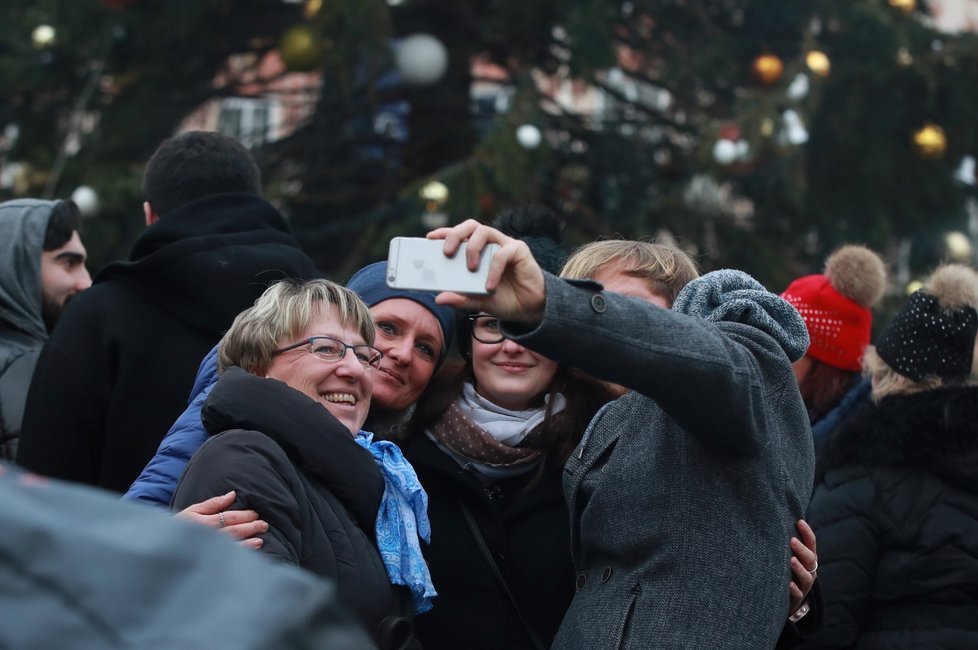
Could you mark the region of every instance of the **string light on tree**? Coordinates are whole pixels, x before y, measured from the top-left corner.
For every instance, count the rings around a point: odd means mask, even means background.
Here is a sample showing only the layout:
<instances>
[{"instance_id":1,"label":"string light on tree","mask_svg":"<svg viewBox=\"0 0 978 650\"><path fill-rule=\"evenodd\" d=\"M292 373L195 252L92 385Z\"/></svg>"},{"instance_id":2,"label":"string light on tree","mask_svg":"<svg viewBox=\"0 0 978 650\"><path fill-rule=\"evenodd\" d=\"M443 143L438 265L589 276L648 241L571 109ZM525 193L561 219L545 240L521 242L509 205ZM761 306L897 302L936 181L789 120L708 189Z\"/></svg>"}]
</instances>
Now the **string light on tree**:
<instances>
[{"instance_id":1,"label":"string light on tree","mask_svg":"<svg viewBox=\"0 0 978 650\"><path fill-rule=\"evenodd\" d=\"M777 56L773 54L763 54L758 56L753 60L751 69L754 76L759 82L765 85L770 85L776 83L782 76L784 69L784 65L781 59Z\"/></svg>"},{"instance_id":2,"label":"string light on tree","mask_svg":"<svg viewBox=\"0 0 978 650\"><path fill-rule=\"evenodd\" d=\"M431 181L422 186L419 191L419 195L425 202L424 211L421 216L422 225L430 229L442 227L448 224L449 218L447 214L442 211L442 208L447 201L449 196L449 191L447 186L443 183L439 181Z\"/></svg>"},{"instance_id":3,"label":"string light on tree","mask_svg":"<svg viewBox=\"0 0 978 650\"><path fill-rule=\"evenodd\" d=\"M419 33L408 36L395 46L394 58L396 66L401 76L407 83L419 85L428 85L433 84L440 80L446 71L448 63L448 53L442 42L434 36L424 33Z\"/></svg>"},{"instance_id":4,"label":"string light on tree","mask_svg":"<svg viewBox=\"0 0 978 650\"><path fill-rule=\"evenodd\" d=\"M542 136L540 129L532 124L522 124L516 131L516 137L521 146L527 149L535 149L541 144Z\"/></svg>"},{"instance_id":5,"label":"string light on tree","mask_svg":"<svg viewBox=\"0 0 978 650\"><path fill-rule=\"evenodd\" d=\"M56 38L56 31L52 26L45 24L41 24L34 28L31 35L33 44L36 49L44 49L54 45Z\"/></svg>"},{"instance_id":6,"label":"string light on tree","mask_svg":"<svg viewBox=\"0 0 978 650\"><path fill-rule=\"evenodd\" d=\"M808 68L815 74L822 77L827 77L831 69L831 63L829 57L823 52L819 50L811 50L806 54L805 61Z\"/></svg>"},{"instance_id":7,"label":"string light on tree","mask_svg":"<svg viewBox=\"0 0 978 650\"><path fill-rule=\"evenodd\" d=\"M965 234L959 231L953 231L946 234L944 239L947 253L952 262L966 262L970 260L972 256L972 247L971 242Z\"/></svg>"},{"instance_id":8,"label":"string light on tree","mask_svg":"<svg viewBox=\"0 0 978 650\"><path fill-rule=\"evenodd\" d=\"M941 159L947 150L947 139L943 128L934 124L927 124L915 131L912 138L914 147L917 153L922 157L928 159Z\"/></svg>"},{"instance_id":9,"label":"string light on tree","mask_svg":"<svg viewBox=\"0 0 978 650\"><path fill-rule=\"evenodd\" d=\"M306 0L304 4L303 11L304 16L309 19L313 18L322 10L323 0Z\"/></svg>"},{"instance_id":10,"label":"string light on tree","mask_svg":"<svg viewBox=\"0 0 978 650\"><path fill-rule=\"evenodd\" d=\"M307 72L317 69L323 63L324 43L318 31L307 25L296 25L286 30L282 35L278 44L278 50L284 64L290 71L299 72Z\"/></svg>"},{"instance_id":11,"label":"string light on tree","mask_svg":"<svg viewBox=\"0 0 978 650\"><path fill-rule=\"evenodd\" d=\"M901 11L903 14L908 15L914 12L917 4L916 0L889 0L889 4L893 7Z\"/></svg>"}]
</instances>

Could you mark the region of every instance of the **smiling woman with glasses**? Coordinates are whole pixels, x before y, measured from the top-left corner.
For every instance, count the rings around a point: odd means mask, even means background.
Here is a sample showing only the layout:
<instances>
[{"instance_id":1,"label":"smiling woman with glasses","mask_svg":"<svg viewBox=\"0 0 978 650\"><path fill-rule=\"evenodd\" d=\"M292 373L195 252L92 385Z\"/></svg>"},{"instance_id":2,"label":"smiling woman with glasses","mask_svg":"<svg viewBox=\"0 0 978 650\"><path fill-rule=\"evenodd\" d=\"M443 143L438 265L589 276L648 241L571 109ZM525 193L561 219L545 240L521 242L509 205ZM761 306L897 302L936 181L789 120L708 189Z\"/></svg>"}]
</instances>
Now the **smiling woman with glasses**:
<instances>
[{"instance_id":1,"label":"smiling woman with glasses","mask_svg":"<svg viewBox=\"0 0 978 650\"><path fill-rule=\"evenodd\" d=\"M305 340L275 350L272 355L278 355L282 353L308 345L310 353L318 358L328 362L337 362L344 358L347 350L351 350L356 358L365 369L379 369L383 354L378 349L368 345L351 345L335 338L324 336L314 336Z\"/></svg>"},{"instance_id":2,"label":"smiling woman with glasses","mask_svg":"<svg viewBox=\"0 0 978 650\"><path fill-rule=\"evenodd\" d=\"M176 510L233 490L236 498L231 510L254 510L269 526L261 536L261 551L335 580L340 599L374 635L379 648L401 648L412 637L411 614L427 610L434 592L420 549L419 536L427 536L426 497L413 470L393 444L375 441L362 428L370 407L373 385L384 354L374 347L375 326L367 307L352 291L325 279L306 282L281 282L268 289L251 308L240 313L221 342L218 357L221 376L211 391L200 417L211 436L191 459L172 499Z\"/></svg>"}]
</instances>

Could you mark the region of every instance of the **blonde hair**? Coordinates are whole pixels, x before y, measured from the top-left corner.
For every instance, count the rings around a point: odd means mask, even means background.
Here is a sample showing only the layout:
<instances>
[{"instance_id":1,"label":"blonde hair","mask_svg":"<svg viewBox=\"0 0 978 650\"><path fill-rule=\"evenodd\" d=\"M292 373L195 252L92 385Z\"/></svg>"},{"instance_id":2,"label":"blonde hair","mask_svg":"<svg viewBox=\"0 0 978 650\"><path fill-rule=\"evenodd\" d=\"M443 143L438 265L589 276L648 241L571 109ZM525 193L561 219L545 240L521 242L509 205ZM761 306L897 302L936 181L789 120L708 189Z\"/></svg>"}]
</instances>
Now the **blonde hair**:
<instances>
[{"instance_id":1,"label":"blonde hair","mask_svg":"<svg viewBox=\"0 0 978 650\"><path fill-rule=\"evenodd\" d=\"M875 346L868 346L865 350L862 364L864 374L872 380L872 389L871 396L873 401L877 402L888 396L904 394L910 394L940 388L944 383L941 378L931 375L926 376L919 381L914 381L902 375L890 367L879 355L876 351Z\"/></svg>"},{"instance_id":2,"label":"blonde hair","mask_svg":"<svg viewBox=\"0 0 978 650\"><path fill-rule=\"evenodd\" d=\"M672 246L651 242L624 240L604 240L587 244L576 249L563 267L560 277L593 279L601 270L609 266L616 267L627 275L643 279L649 283L652 293L664 297L671 306L679 292L691 281L699 277L699 271L695 262L684 252Z\"/></svg>"},{"instance_id":3,"label":"blonde hair","mask_svg":"<svg viewBox=\"0 0 978 650\"><path fill-rule=\"evenodd\" d=\"M264 374L270 365L275 351L286 341L290 341L303 332L320 309L336 306L342 324L357 329L366 343L372 345L375 337L375 328L369 309L353 291L328 280L318 279L309 281L285 280L272 285L257 299L253 306L239 313L220 343L218 357L218 371L223 372L227 367L238 366L255 374Z\"/></svg>"}]
</instances>

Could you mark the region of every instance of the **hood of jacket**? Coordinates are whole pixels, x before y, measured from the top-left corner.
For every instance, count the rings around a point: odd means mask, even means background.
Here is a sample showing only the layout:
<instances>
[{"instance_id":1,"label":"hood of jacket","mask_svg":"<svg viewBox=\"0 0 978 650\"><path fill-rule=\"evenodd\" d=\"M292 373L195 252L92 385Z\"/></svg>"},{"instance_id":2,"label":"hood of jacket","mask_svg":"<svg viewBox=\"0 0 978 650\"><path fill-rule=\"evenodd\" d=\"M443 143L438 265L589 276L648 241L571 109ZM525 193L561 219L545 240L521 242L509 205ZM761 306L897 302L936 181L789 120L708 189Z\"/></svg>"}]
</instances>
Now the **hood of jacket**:
<instances>
[{"instance_id":1,"label":"hood of jacket","mask_svg":"<svg viewBox=\"0 0 978 650\"><path fill-rule=\"evenodd\" d=\"M892 395L875 404L868 404L842 425L826 444L825 450L819 459L818 480L828 471L851 466L911 468L929 471L952 485L978 494L978 387L968 386L939 389L904 395Z\"/></svg>"},{"instance_id":2,"label":"hood of jacket","mask_svg":"<svg viewBox=\"0 0 978 650\"><path fill-rule=\"evenodd\" d=\"M322 406L281 381L256 376L238 367L229 367L211 390L201 414L202 422L209 435L218 435L227 430L240 429L257 431L266 435L280 446L293 464L322 483L343 503L365 531L374 531L379 499L384 490L383 478L370 452L359 445L346 427Z\"/></svg>"},{"instance_id":3,"label":"hood of jacket","mask_svg":"<svg viewBox=\"0 0 978 650\"><path fill-rule=\"evenodd\" d=\"M33 347L47 339L48 333L42 317L42 293L40 275L41 255L48 222L58 201L45 201L33 199L19 199L0 203L0 329L12 330L18 334L15 338L28 346ZM3 359L10 353L2 350L13 342L5 333L0 343L0 369Z\"/></svg>"},{"instance_id":4,"label":"hood of jacket","mask_svg":"<svg viewBox=\"0 0 978 650\"><path fill-rule=\"evenodd\" d=\"M737 322L760 329L773 338L781 347L792 362L802 357L809 347L809 336L803 318L790 303L768 290L750 275L736 270L724 269L707 273L687 284L680 292L674 301L673 310L713 322Z\"/></svg>"},{"instance_id":5,"label":"hood of jacket","mask_svg":"<svg viewBox=\"0 0 978 650\"><path fill-rule=\"evenodd\" d=\"M285 220L275 208L257 195L242 193L229 193L209 196L177 208L146 229L134 243L128 260L109 264L96 275L94 286L110 280L129 284L177 320L216 339L220 337L244 305L248 305L271 283L286 278L312 279L322 276L310 259L299 247Z\"/></svg>"}]
</instances>

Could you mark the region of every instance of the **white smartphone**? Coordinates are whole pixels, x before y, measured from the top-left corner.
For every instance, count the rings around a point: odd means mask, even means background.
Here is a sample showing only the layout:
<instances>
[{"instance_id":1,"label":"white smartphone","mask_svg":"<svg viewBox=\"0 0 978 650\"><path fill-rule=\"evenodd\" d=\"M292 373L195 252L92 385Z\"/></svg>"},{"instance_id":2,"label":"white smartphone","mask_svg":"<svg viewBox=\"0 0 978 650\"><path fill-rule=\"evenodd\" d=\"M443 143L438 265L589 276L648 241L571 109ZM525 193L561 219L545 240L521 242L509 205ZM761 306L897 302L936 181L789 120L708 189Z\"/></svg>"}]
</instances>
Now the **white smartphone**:
<instances>
[{"instance_id":1,"label":"white smartphone","mask_svg":"<svg viewBox=\"0 0 978 650\"><path fill-rule=\"evenodd\" d=\"M476 271L470 271L466 265L465 242L461 245L453 257L446 257L443 252L444 241L409 237L395 237L390 242L386 283L390 288L439 292L446 291L487 295L485 287L492 255L500 246L491 242L482 251L479 267Z\"/></svg>"}]
</instances>

